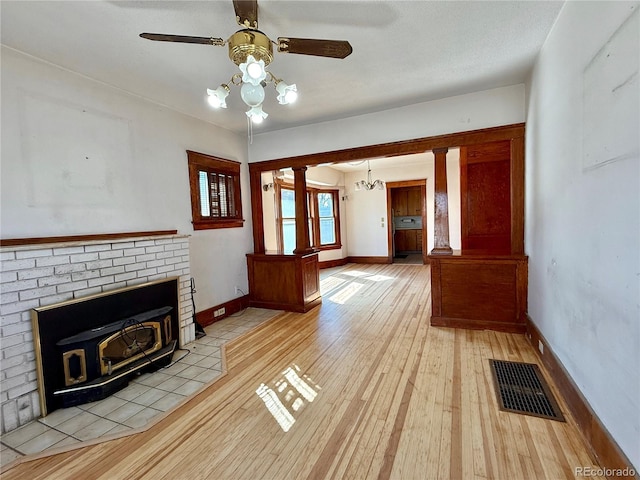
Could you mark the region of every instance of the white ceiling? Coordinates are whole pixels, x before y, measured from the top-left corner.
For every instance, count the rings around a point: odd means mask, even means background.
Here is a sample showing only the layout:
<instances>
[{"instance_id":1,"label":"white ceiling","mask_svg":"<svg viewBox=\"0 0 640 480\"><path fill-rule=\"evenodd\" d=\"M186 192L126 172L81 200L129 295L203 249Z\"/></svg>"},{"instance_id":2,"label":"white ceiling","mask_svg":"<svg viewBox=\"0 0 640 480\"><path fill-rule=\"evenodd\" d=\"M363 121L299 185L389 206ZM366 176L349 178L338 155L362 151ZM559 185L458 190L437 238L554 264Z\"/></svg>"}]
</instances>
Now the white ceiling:
<instances>
[{"instance_id":1,"label":"white ceiling","mask_svg":"<svg viewBox=\"0 0 640 480\"><path fill-rule=\"evenodd\" d=\"M272 40L279 36L349 40L354 52L344 60L276 53L269 70L288 83L296 83L300 94L298 102L290 106L279 106L275 99L275 92L268 88L264 108L270 117L253 132L263 132L356 115L466 93L524 82L532 64L559 12L563 2L541 1L300 1L259 0L259 27ZM2 44L29 54L192 116L237 132L246 130L245 106L236 87L227 99L228 110L212 110L206 102L206 90L227 82L238 69L227 57L227 47L157 42L138 38L141 32L162 33L227 38L238 30L231 0L194 1L19 1L1 0L0 7Z\"/></svg>"}]
</instances>

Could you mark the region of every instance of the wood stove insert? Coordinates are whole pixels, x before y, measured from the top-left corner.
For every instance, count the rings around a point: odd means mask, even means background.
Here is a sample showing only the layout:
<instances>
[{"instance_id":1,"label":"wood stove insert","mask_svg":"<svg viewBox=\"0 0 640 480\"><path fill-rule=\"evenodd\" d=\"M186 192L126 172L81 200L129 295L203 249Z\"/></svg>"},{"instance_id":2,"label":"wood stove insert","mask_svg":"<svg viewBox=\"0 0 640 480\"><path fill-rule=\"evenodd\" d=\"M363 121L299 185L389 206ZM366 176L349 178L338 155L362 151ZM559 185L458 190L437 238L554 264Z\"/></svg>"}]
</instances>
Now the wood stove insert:
<instances>
[{"instance_id":1,"label":"wood stove insert","mask_svg":"<svg viewBox=\"0 0 640 480\"><path fill-rule=\"evenodd\" d=\"M33 310L32 317L38 376L38 384L43 416L58 408L76 405L104 398L125 387L132 376L144 371L168 365L178 342L179 323L178 318L178 277L145 284Z\"/></svg>"}]
</instances>

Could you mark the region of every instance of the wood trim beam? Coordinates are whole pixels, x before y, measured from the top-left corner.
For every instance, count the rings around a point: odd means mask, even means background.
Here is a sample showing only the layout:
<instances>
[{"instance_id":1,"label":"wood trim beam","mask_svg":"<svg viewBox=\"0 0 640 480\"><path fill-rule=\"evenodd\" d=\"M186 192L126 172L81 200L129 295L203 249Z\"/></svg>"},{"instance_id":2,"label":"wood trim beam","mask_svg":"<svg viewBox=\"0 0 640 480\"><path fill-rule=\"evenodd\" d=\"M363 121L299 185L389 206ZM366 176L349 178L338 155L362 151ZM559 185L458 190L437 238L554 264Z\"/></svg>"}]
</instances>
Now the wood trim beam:
<instances>
[{"instance_id":1,"label":"wood trim beam","mask_svg":"<svg viewBox=\"0 0 640 480\"><path fill-rule=\"evenodd\" d=\"M251 198L252 222L254 246L254 253L265 253L264 225L263 221L262 176L262 171L255 169L250 164L250 184Z\"/></svg>"},{"instance_id":2,"label":"wood trim beam","mask_svg":"<svg viewBox=\"0 0 640 480\"><path fill-rule=\"evenodd\" d=\"M510 183L511 189L511 254L518 255L524 255L524 228L525 206L525 169L524 162L525 146L524 137L516 137L511 139Z\"/></svg>"},{"instance_id":3,"label":"wood trim beam","mask_svg":"<svg viewBox=\"0 0 640 480\"><path fill-rule=\"evenodd\" d=\"M447 183L446 156L449 148L444 148L433 149L435 160L434 189L434 247L429 254L444 255L452 255L453 251L450 245L449 232L448 204Z\"/></svg>"},{"instance_id":4,"label":"wood trim beam","mask_svg":"<svg viewBox=\"0 0 640 480\"><path fill-rule=\"evenodd\" d=\"M310 247L309 228L307 219L309 218L307 200L306 174L307 167L293 167L294 177L295 203L296 224L296 247L292 252L297 255L299 254L304 255L315 251Z\"/></svg>"},{"instance_id":5,"label":"wood trim beam","mask_svg":"<svg viewBox=\"0 0 640 480\"><path fill-rule=\"evenodd\" d=\"M145 237L169 235L176 235L178 230L162 230L160 231L152 231L130 232L116 233L94 234L83 235L61 236L39 237L4 239L0 239L0 247L35 245L54 243L63 243L108 240L115 240L138 237Z\"/></svg>"}]
</instances>

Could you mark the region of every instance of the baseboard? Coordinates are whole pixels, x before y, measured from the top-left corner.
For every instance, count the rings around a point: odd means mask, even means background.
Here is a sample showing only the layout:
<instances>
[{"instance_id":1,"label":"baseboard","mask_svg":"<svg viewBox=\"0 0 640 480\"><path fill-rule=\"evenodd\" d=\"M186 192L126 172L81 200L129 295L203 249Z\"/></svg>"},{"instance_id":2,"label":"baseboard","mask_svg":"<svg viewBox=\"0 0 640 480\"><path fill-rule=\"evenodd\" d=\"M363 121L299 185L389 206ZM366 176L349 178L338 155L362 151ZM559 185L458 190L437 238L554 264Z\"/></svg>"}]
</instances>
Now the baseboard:
<instances>
[{"instance_id":1,"label":"baseboard","mask_svg":"<svg viewBox=\"0 0 640 480\"><path fill-rule=\"evenodd\" d=\"M607 477L616 478L640 479L629 460L590 406L549 345L530 317L527 314L527 337L542 362L552 377L567 405L584 439L603 469L613 473ZM616 471L633 472L633 475L616 475ZM539 348L539 341L543 346L543 354Z\"/></svg>"},{"instance_id":2,"label":"baseboard","mask_svg":"<svg viewBox=\"0 0 640 480\"><path fill-rule=\"evenodd\" d=\"M509 322L500 322L480 320L460 318L442 317L432 316L430 320L430 325L437 326L455 328L489 330L511 333L518 333L522 334L526 332L526 325L521 323Z\"/></svg>"},{"instance_id":3,"label":"baseboard","mask_svg":"<svg viewBox=\"0 0 640 480\"><path fill-rule=\"evenodd\" d=\"M389 257L385 256L348 256L347 259L349 263L372 264L389 264L393 262Z\"/></svg>"},{"instance_id":4,"label":"baseboard","mask_svg":"<svg viewBox=\"0 0 640 480\"><path fill-rule=\"evenodd\" d=\"M249 296L245 294L245 296L237 298L221 304L196 313L196 320L201 326L205 327L223 319L233 314L243 310L249 306ZM224 309L224 313L215 317L215 312L221 309Z\"/></svg>"},{"instance_id":5,"label":"baseboard","mask_svg":"<svg viewBox=\"0 0 640 480\"><path fill-rule=\"evenodd\" d=\"M341 259L331 260L319 262L318 261L319 269L323 269L341 266L346 265L348 262L348 258L343 258Z\"/></svg>"}]
</instances>

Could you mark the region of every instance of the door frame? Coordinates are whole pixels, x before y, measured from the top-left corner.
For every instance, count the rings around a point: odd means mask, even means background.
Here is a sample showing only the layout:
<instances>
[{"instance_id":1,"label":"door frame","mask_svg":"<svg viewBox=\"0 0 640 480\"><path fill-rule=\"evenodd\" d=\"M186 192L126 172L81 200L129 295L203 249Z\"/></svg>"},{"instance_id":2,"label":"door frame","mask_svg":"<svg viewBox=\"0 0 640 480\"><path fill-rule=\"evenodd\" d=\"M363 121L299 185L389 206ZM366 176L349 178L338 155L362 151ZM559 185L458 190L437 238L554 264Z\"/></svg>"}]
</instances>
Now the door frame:
<instances>
[{"instance_id":1,"label":"door frame","mask_svg":"<svg viewBox=\"0 0 640 480\"><path fill-rule=\"evenodd\" d=\"M387 215L388 245L388 263L393 263L393 235L392 212L392 190L396 188L413 187L421 187L422 219L422 253L423 265L428 263L427 241L426 226L426 192L427 178L421 179L393 182L385 182L386 190Z\"/></svg>"}]
</instances>

